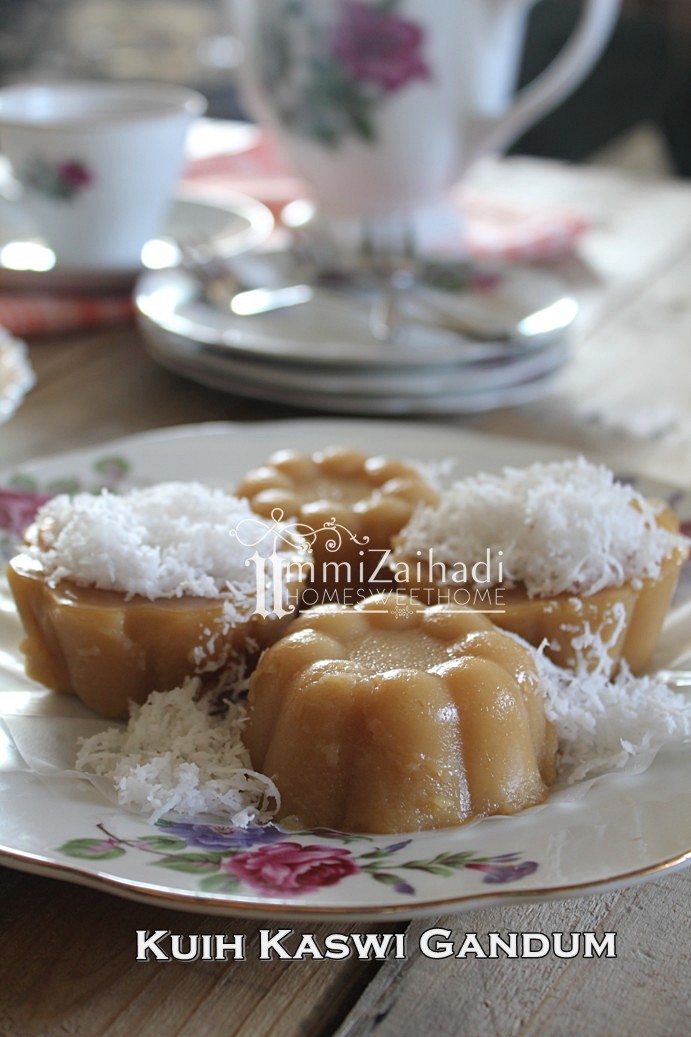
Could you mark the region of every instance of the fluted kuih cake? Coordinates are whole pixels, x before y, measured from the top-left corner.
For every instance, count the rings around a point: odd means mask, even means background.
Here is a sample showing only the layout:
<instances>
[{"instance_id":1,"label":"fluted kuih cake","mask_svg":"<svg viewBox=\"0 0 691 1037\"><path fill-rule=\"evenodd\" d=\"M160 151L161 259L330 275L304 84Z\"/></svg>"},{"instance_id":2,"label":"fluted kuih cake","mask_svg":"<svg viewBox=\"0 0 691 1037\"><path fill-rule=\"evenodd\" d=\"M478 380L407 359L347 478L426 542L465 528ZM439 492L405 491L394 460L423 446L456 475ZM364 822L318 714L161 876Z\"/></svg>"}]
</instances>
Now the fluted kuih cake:
<instances>
[{"instance_id":1,"label":"fluted kuih cake","mask_svg":"<svg viewBox=\"0 0 691 1037\"><path fill-rule=\"evenodd\" d=\"M444 600L475 602L479 591L494 604L493 622L543 649L560 666L611 671L624 662L635 674L643 670L652 655L689 549L689 540L678 533L679 523L671 508L649 501L628 484L619 482L608 469L578 458L505 470L499 475L481 473L457 482L442 492L436 505L419 508L394 541L392 568L399 568L401 588L428 605ZM489 572L481 571L482 585L473 578L478 560L490 559ZM434 557L434 572L414 564L421 555ZM437 575L445 567L446 579Z\"/></svg>"},{"instance_id":2,"label":"fluted kuih cake","mask_svg":"<svg viewBox=\"0 0 691 1037\"><path fill-rule=\"evenodd\" d=\"M390 549L392 538L410 518L418 505L436 503L438 493L418 466L404 461L369 455L349 447L330 447L309 455L290 450L279 451L258 468L247 473L236 490L237 495L248 499L253 510L266 518L296 519L312 546L314 565L312 583L317 595L308 604L317 604L326 589L332 592L330 599L353 605L373 576L381 582L371 590L381 591L391 582L386 567L380 565L383 553Z\"/></svg>"},{"instance_id":3,"label":"fluted kuih cake","mask_svg":"<svg viewBox=\"0 0 691 1037\"><path fill-rule=\"evenodd\" d=\"M405 595L375 595L353 607L319 606L293 621L285 635L265 652L250 682L247 744L255 767L274 777L282 798L280 817L311 827L321 826L356 832L397 832L456 826L476 816L515 812L543 800L555 771L555 736L545 714L532 652L480 615L438 607L426 608Z\"/></svg>"},{"instance_id":4,"label":"fluted kuih cake","mask_svg":"<svg viewBox=\"0 0 691 1037\"><path fill-rule=\"evenodd\" d=\"M285 617L257 615L256 581L246 561L257 548L247 547L231 533L249 522L254 530L259 521L245 502L195 483L166 483L123 494L57 496L39 511L35 525L27 532L25 550L10 561L8 578L26 634L22 644L28 676L57 691L76 695L88 706L106 717L126 718L130 702L143 703L151 692L174 689L192 674L217 682L221 673L240 676L246 660L281 634L302 587L299 570L289 563L309 557L298 541L283 543L280 557L285 573Z\"/></svg>"}]
</instances>

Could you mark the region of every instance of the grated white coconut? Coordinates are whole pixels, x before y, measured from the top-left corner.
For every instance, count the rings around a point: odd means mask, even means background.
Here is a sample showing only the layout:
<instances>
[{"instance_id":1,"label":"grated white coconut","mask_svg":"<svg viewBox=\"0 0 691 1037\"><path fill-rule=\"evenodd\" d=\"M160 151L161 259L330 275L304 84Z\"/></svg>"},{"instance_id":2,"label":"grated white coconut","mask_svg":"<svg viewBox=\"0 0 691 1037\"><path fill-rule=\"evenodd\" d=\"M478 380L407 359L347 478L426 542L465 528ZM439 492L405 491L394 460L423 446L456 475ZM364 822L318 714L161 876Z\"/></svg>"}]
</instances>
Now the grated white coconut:
<instances>
[{"instance_id":1,"label":"grated white coconut","mask_svg":"<svg viewBox=\"0 0 691 1037\"><path fill-rule=\"evenodd\" d=\"M282 547L288 543L279 535L286 528L259 518L251 510L248 502L198 483L169 482L117 495L105 490L98 494L58 495L43 506L28 534L28 554L40 561L47 579L52 583L68 578L76 583L154 599L186 596L220 597L232 587L235 597L256 598L256 573L249 561L255 552L268 558L276 542L276 530Z\"/></svg>"},{"instance_id":2,"label":"grated white coconut","mask_svg":"<svg viewBox=\"0 0 691 1037\"><path fill-rule=\"evenodd\" d=\"M636 677L625 667L611 680L601 668L592 673L566 671L542 656L539 663L546 714L555 725L559 739L558 766L560 778L567 784L573 784L585 778L624 768L632 764L643 770L663 745L680 744L691 740L691 699L682 693L675 691L653 676Z\"/></svg>"},{"instance_id":3,"label":"grated white coconut","mask_svg":"<svg viewBox=\"0 0 691 1037\"><path fill-rule=\"evenodd\" d=\"M192 678L173 691L153 693L142 706L134 707L127 727L112 727L81 742L76 761L77 770L97 774L113 784L119 804L147 814L152 824L166 814L190 817L207 814L221 815L234 827L269 821L280 805L280 795L272 780L252 769L249 754L242 740L242 730L246 720L246 709L240 702L229 702L226 711L215 713L213 697L201 694L199 678Z\"/></svg>"},{"instance_id":4,"label":"grated white coconut","mask_svg":"<svg viewBox=\"0 0 691 1037\"><path fill-rule=\"evenodd\" d=\"M439 505L418 508L400 535L394 554L394 562L433 552L434 562L442 562L450 572L454 566L463 566L470 572L473 565L489 556L492 568L487 583L524 584L530 596L550 596L566 592L587 596L604 588L659 575L661 561L676 549L687 550L688 539L659 527L654 506L633 488L617 481L607 467L590 464L583 457L564 461L534 464L522 469L505 468L500 475L482 473L457 482L441 494Z\"/></svg>"},{"instance_id":5,"label":"grated white coconut","mask_svg":"<svg viewBox=\"0 0 691 1037\"><path fill-rule=\"evenodd\" d=\"M114 787L120 805L147 814L152 824L167 814L189 818L207 815L222 816L225 823L238 827L270 821L280 807L280 795L271 778L252 770L249 756L241 737L247 714L243 704L230 702L226 713L215 714L213 697L199 695L200 682L195 677L173 691L153 694L142 707L135 707L127 727L112 728L82 741L76 763L77 769L99 775ZM535 651L547 716L555 725L558 738L558 775L564 786L622 768L646 769L661 746L691 741L691 699L651 677L634 677L625 669L611 681L602 669L590 674L563 670Z\"/></svg>"}]
</instances>

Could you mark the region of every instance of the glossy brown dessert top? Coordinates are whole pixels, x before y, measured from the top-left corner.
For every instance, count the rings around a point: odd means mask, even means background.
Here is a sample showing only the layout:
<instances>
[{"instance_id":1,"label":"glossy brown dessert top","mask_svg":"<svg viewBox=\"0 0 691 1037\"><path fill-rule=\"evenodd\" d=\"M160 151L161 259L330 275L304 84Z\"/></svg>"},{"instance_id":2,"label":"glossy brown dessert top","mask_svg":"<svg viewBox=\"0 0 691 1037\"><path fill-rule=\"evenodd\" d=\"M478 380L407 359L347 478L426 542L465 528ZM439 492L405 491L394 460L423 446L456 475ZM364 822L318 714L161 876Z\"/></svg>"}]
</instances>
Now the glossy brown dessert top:
<instances>
[{"instance_id":1,"label":"glossy brown dessert top","mask_svg":"<svg viewBox=\"0 0 691 1037\"><path fill-rule=\"evenodd\" d=\"M376 595L352 608L325 606L308 611L292 623L284 637L265 652L250 682L250 718L246 738L254 766L273 776L282 795L282 817L297 817L302 824L372 832L403 831L456 825L483 814L514 812L543 799L554 774L554 737L546 718L532 652L496 628L482 615L443 608L425 608L403 595Z\"/></svg>"},{"instance_id":2,"label":"glossy brown dessert top","mask_svg":"<svg viewBox=\"0 0 691 1037\"><path fill-rule=\"evenodd\" d=\"M402 461L367 455L351 448L334 447L309 455L289 450L277 452L263 465L247 474L236 489L237 495L248 499L253 510L267 518L278 513L284 518L299 518L315 529L333 519L355 533L366 532L380 540L387 539L404 525L417 505L436 501L438 495L420 469Z\"/></svg>"}]
</instances>

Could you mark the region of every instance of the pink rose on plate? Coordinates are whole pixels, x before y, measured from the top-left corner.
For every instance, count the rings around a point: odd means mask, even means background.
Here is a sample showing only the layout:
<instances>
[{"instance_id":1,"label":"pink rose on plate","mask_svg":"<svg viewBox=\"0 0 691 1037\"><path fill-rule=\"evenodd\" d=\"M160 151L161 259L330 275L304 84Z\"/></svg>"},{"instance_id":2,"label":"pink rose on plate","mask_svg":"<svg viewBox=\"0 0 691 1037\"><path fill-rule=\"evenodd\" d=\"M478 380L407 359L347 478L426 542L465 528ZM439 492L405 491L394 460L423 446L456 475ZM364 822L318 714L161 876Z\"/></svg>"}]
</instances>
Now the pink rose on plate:
<instances>
[{"instance_id":1,"label":"pink rose on plate","mask_svg":"<svg viewBox=\"0 0 691 1037\"><path fill-rule=\"evenodd\" d=\"M16 490L0 488L0 529L20 538L34 519L38 508L50 499L50 495L24 490Z\"/></svg>"},{"instance_id":2,"label":"pink rose on plate","mask_svg":"<svg viewBox=\"0 0 691 1037\"><path fill-rule=\"evenodd\" d=\"M388 92L394 92L413 79L430 79L430 71L421 54L424 32L419 24L389 12L375 8L361 0L343 0L341 20L336 27L331 45L331 54L340 61L355 81L372 83Z\"/></svg>"},{"instance_id":3,"label":"pink rose on plate","mask_svg":"<svg viewBox=\"0 0 691 1037\"><path fill-rule=\"evenodd\" d=\"M310 893L322 887L334 885L350 875L358 873L359 869L349 850L329 846L305 845L287 841L263 846L255 850L237 854L224 863L224 868L249 885L265 892L280 893Z\"/></svg>"}]
</instances>

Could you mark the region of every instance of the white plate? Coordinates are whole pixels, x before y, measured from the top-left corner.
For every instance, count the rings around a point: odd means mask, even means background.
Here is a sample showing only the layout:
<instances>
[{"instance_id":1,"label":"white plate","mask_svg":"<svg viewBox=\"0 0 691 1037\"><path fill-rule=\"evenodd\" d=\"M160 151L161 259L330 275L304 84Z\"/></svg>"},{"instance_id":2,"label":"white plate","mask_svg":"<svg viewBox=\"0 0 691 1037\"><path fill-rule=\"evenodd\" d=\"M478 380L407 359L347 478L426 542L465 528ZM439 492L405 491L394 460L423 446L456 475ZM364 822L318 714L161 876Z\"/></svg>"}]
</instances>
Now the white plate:
<instances>
[{"instance_id":1,"label":"white plate","mask_svg":"<svg viewBox=\"0 0 691 1037\"><path fill-rule=\"evenodd\" d=\"M46 764L42 773L26 769L11 737L0 728L0 794L0 860L9 866L91 886L148 903L211 913L276 919L405 917L473 907L487 903L568 896L631 883L691 861L691 789L688 782L690 748L660 753L647 771L639 775L608 775L579 798L565 803L557 792L543 805L514 817L485 819L457 829L362 838L321 831L286 835L272 828L240 833L212 826L152 828L140 817L109 805L86 781L56 775ZM222 423L163 430L35 462L0 477L0 481L48 492L64 485L86 488L136 485L164 479L203 479L230 489L247 467L260 463L278 446L310 450L336 442L418 459L455 458L454 476L561 455L553 448L418 424L329 420L234 426ZM90 715L78 702L39 689L24 677L18 651L19 623L6 597L0 612L0 705L5 719L37 755L42 744L69 767L76 735ZM272 888L248 884L251 864L254 880L269 873L263 866L268 852L281 858L282 885ZM691 516L691 500L677 493L674 504L685 518ZM667 661L664 637L660 665Z\"/></svg>"},{"instance_id":2,"label":"white plate","mask_svg":"<svg viewBox=\"0 0 691 1037\"><path fill-rule=\"evenodd\" d=\"M283 389L286 393L344 395L372 397L461 395L505 387L550 373L563 364L568 353L566 342L561 338L545 343L542 348L507 354L500 360L488 360L483 363L448 365L433 365L428 368L406 367L400 369L327 365L300 363L284 363L275 359L271 361L229 351L200 349L199 345L139 317L140 328L155 358L171 360L218 376L224 385L235 377L260 385Z\"/></svg>"},{"instance_id":3,"label":"white plate","mask_svg":"<svg viewBox=\"0 0 691 1037\"><path fill-rule=\"evenodd\" d=\"M22 401L25 395L35 385L35 376L29 360L27 348L24 342L13 337L4 328L0 327L0 423L9 419Z\"/></svg>"},{"instance_id":4,"label":"white plate","mask_svg":"<svg viewBox=\"0 0 691 1037\"><path fill-rule=\"evenodd\" d=\"M452 332L415 325L403 328L395 344L375 338L370 327L371 301L317 290L312 301L268 314L239 317L211 306L199 297L199 287L194 278L183 269L143 274L136 287L135 303L145 325L150 324L195 344L261 360L307 364L419 369L437 365L473 364L497 353L497 344L478 345ZM465 295L500 318L516 322L531 313L550 313L554 317L545 324L555 335L564 333L575 317L576 308L561 282L543 270L507 266L502 272L495 287L476 294L471 288ZM535 348L539 348L550 336L546 331ZM500 356L511 356L499 345Z\"/></svg>"},{"instance_id":5,"label":"white plate","mask_svg":"<svg viewBox=\"0 0 691 1037\"><path fill-rule=\"evenodd\" d=\"M146 338L148 354L168 370L211 388L244 397L329 413L377 416L396 416L470 414L508 406L517 406L536 400L548 392L567 355L566 345L560 343L544 357L544 362L537 374L493 386L491 377L489 387L475 387L471 392L461 376L458 391L424 391L431 384L423 374L418 381L396 389L385 383L379 393L363 378L354 392L343 391L348 378L339 387L339 376L335 372L324 377L310 369L296 379L272 367L249 374L247 366L232 359L212 357L199 352L188 353L161 330L149 328ZM403 376L399 375L393 382L400 382Z\"/></svg>"},{"instance_id":6,"label":"white plate","mask_svg":"<svg viewBox=\"0 0 691 1037\"><path fill-rule=\"evenodd\" d=\"M177 242L203 237L221 255L232 256L262 244L272 232L275 223L268 208L256 200L240 195L229 195L224 202L208 202L189 193L175 199L161 236L147 243L142 252L142 266L158 270L170 268L181 261ZM92 292L123 290L131 289L141 269L76 270L55 265L48 269L31 269L50 262L51 253L47 244L30 224L20 208L4 200L0 200L2 216L0 220L0 285L5 288Z\"/></svg>"}]
</instances>

